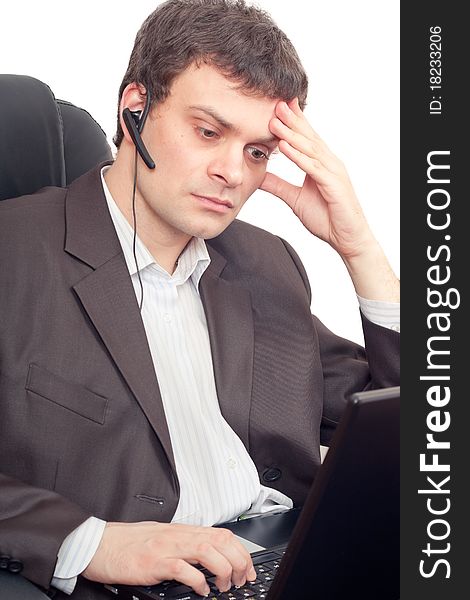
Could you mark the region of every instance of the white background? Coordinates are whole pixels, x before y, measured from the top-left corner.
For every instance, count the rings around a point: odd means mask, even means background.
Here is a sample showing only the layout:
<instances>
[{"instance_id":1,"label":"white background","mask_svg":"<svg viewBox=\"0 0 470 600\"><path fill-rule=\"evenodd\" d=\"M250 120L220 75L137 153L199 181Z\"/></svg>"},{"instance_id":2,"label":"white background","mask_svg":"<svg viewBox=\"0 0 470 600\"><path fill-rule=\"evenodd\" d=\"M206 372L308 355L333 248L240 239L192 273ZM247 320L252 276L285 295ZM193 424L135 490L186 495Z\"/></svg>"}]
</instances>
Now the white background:
<instances>
[{"instance_id":1,"label":"white background","mask_svg":"<svg viewBox=\"0 0 470 600\"><path fill-rule=\"evenodd\" d=\"M309 75L310 88L306 113L312 125L346 165L369 222L398 276L399 266L399 2L390 0L259 0L256 4L267 9L293 42ZM106 0L70 2L51 0L3 1L0 11L0 72L32 75L48 84L56 96L87 109L101 125L111 140L114 133L118 89L125 70L136 33L142 22L160 2L153 0L136 0L132 3ZM313 291L312 309L328 327L341 335L362 343L363 339L355 294L344 265L331 248L308 233L283 202L258 190L243 208L240 217L285 238L300 254L309 275ZM301 173L281 155L270 161L270 169L296 184L302 181Z\"/></svg>"}]
</instances>

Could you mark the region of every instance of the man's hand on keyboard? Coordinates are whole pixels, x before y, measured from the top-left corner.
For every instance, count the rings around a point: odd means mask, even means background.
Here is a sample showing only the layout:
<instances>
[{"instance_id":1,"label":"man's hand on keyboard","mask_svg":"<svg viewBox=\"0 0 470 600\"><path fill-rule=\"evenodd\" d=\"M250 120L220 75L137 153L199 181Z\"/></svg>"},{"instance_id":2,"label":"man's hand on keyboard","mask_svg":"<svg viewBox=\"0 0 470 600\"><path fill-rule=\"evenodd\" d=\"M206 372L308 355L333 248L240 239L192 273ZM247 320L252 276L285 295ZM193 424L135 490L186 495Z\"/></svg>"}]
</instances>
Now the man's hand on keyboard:
<instances>
[{"instance_id":1,"label":"man's hand on keyboard","mask_svg":"<svg viewBox=\"0 0 470 600\"><path fill-rule=\"evenodd\" d=\"M232 585L241 586L247 581L255 581L256 575L250 555L232 532L223 528L201 527L178 524L151 522L127 523L111 523L107 524L98 549L90 563L82 575L88 579L104 583L150 585L174 579L189 586L199 595L208 595L210 590L203 574L192 565L199 564L207 569L216 576L215 582L220 591L227 591Z\"/></svg>"}]
</instances>

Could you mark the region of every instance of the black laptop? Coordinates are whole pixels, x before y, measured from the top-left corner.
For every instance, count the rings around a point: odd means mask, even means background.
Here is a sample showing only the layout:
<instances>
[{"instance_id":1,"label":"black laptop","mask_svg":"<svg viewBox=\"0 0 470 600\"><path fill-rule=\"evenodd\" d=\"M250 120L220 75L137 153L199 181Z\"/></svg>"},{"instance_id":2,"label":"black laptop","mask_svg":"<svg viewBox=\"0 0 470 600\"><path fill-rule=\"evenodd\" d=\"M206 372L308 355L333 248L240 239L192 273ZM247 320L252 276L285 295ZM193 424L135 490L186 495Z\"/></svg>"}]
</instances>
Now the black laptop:
<instances>
[{"instance_id":1,"label":"black laptop","mask_svg":"<svg viewBox=\"0 0 470 600\"><path fill-rule=\"evenodd\" d=\"M389 388L356 393L350 397L327 454L301 511L296 509L280 515L258 517L227 526L237 533L260 545L266 538L277 543L251 555L258 575L256 582L222 593L214 586L214 578L205 571L211 591L209 599L230 600L249 598L256 600L340 600L399 600L399 417L400 387ZM191 600L202 598L187 587L176 582L166 582L153 586L105 586L115 597L129 600Z\"/></svg>"}]
</instances>

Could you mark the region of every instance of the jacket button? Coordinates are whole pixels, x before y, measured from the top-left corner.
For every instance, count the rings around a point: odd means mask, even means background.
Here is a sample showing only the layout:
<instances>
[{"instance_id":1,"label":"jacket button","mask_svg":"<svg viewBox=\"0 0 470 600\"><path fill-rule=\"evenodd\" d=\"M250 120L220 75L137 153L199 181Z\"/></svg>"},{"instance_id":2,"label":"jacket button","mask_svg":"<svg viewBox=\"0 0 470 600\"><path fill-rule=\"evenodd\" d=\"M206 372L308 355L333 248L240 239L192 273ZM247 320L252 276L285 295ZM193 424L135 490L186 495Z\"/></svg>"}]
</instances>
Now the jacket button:
<instances>
[{"instance_id":1,"label":"jacket button","mask_svg":"<svg viewBox=\"0 0 470 600\"><path fill-rule=\"evenodd\" d=\"M282 473L280 469L276 468L271 468L267 470L263 473L263 477L264 481L268 482L272 482L276 481L281 478Z\"/></svg>"},{"instance_id":2,"label":"jacket button","mask_svg":"<svg viewBox=\"0 0 470 600\"><path fill-rule=\"evenodd\" d=\"M23 570L23 566L24 566L22 562L17 560L10 560L8 564L8 571L15 574L19 573Z\"/></svg>"},{"instance_id":3,"label":"jacket button","mask_svg":"<svg viewBox=\"0 0 470 600\"><path fill-rule=\"evenodd\" d=\"M0 569L6 569L8 568L9 560L10 562L11 557L7 555L0 555Z\"/></svg>"}]
</instances>

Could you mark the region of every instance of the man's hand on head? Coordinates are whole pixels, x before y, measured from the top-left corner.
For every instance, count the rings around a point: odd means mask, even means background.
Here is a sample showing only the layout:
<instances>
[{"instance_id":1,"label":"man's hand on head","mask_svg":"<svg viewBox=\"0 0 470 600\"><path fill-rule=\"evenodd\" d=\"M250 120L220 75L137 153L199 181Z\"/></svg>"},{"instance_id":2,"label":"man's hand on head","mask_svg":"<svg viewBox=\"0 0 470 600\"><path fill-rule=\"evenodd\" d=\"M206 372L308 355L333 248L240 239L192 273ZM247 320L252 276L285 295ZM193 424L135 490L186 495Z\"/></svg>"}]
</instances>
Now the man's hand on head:
<instances>
[{"instance_id":1,"label":"man's hand on head","mask_svg":"<svg viewBox=\"0 0 470 600\"><path fill-rule=\"evenodd\" d=\"M99 547L92 560L82 575L88 579L102 583L135 585L151 585L174 579L193 588L195 592L201 595L206 595L210 592L204 575L192 565L199 564L206 568L216 576L216 584L220 591L227 591L233 585L240 586L249 581L255 581L256 575L250 555L231 531L221 528L201 527L178 524L151 522L137 523L108 523Z\"/></svg>"},{"instance_id":2,"label":"man's hand on head","mask_svg":"<svg viewBox=\"0 0 470 600\"><path fill-rule=\"evenodd\" d=\"M331 151L311 126L300 108L297 97L289 102L281 101L276 105L275 115L270 122L270 130L279 140L279 150L305 172L305 178L302 186L296 186L271 173L267 173L259 188L275 195L285 202L312 234L328 243L340 254L348 269L358 294L364 298L395 302L399 301L398 281L367 222L354 190L345 166Z\"/></svg>"},{"instance_id":3,"label":"man's hand on head","mask_svg":"<svg viewBox=\"0 0 470 600\"><path fill-rule=\"evenodd\" d=\"M293 185L268 172L260 188L277 196L289 205L296 215L310 232L328 243L344 257L361 251L362 245L370 242L372 235L364 216L344 165L329 149L325 143L313 129L300 108L296 98L288 103L281 101L277 104L274 117L270 123L270 131L280 139L279 150L298 166L307 175L301 187Z\"/></svg>"}]
</instances>

